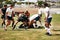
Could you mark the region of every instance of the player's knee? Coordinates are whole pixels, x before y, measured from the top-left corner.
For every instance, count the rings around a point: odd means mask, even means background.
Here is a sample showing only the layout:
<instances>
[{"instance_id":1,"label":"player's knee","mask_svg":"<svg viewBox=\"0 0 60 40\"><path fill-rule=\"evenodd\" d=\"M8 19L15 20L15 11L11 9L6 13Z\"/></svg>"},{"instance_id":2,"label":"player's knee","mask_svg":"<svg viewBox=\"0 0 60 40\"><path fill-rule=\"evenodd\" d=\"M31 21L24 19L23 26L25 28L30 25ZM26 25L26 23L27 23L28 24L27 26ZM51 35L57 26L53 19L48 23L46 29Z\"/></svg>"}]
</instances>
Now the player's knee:
<instances>
[{"instance_id":1,"label":"player's knee","mask_svg":"<svg viewBox=\"0 0 60 40\"><path fill-rule=\"evenodd\" d=\"M19 22L15 22L14 25L15 25Z\"/></svg>"},{"instance_id":2,"label":"player's knee","mask_svg":"<svg viewBox=\"0 0 60 40\"><path fill-rule=\"evenodd\" d=\"M7 23L9 26L11 22L9 21Z\"/></svg>"},{"instance_id":3,"label":"player's knee","mask_svg":"<svg viewBox=\"0 0 60 40\"><path fill-rule=\"evenodd\" d=\"M47 23L44 24L46 25L44 26L49 27L49 24Z\"/></svg>"}]
</instances>

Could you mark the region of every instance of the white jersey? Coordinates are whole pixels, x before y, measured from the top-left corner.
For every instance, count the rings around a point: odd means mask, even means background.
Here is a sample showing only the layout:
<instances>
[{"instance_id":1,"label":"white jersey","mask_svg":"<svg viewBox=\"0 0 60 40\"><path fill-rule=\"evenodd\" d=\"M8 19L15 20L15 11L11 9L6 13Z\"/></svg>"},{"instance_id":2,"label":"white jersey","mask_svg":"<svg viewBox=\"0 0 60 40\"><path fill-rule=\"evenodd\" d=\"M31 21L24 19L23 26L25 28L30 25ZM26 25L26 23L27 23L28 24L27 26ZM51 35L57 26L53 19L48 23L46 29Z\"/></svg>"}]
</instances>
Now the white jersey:
<instances>
[{"instance_id":1,"label":"white jersey","mask_svg":"<svg viewBox=\"0 0 60 40\"><path fill-rule=\"evenodd\" d=\"M51 18L52 16L51 12L50 14L50 10L47 6L45 9L44 7L44 13L46 17L47 17L49 13L49 17L47 18Z\"/></svg>"},{"instance_id":2,"label":"white jersey","mask_svg":"<svg viewBox=\"0 0 60 40\"><path fill-rule=\"evenodd\" d=\"M31 21L35 19L37 16L38 18L38 14L36 14L32 15L29 19Z\"/></svg>"},{"instance_id":3,"label":"white jersey","mask_svg":"<svg viewBox=\"0 0 60 40\"><path fill-rule=\"evenodd\" d=\"M9 6L9 8L7 8L6 12L8 12L8 14L6 15L11 16L12 15L13 9L12 7L12 10Z\"/></svg>"},{"instance_id":4,"label":"white jersey","mask_svg":"<svg viewBox=\"0 0 60 40\"><path fill-rule=\"evenodd\" d=\"M39 8L38 10L38 14L42 14L43 12L43 8Z\"/></svg>"}]
</instances>

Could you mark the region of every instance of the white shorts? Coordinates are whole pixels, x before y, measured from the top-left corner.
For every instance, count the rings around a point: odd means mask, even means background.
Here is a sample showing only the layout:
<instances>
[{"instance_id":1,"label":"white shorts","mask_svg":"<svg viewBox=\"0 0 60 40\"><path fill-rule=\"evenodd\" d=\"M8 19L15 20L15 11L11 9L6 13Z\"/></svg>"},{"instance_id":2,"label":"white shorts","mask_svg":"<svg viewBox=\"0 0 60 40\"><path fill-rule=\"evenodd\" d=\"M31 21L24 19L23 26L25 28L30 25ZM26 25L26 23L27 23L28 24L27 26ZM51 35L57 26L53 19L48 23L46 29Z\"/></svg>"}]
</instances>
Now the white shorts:
<instances>
[{"instance_id":1,"label":"white shorts","mask_svg":"<svg viewBox=\"0 0 60 40\"><path fill-rule=\"evenodd\" d=\"M33 15L28 19L31 21L35 19L38 15L39 14L35 14Z\"/></svg>"}]
</instances>

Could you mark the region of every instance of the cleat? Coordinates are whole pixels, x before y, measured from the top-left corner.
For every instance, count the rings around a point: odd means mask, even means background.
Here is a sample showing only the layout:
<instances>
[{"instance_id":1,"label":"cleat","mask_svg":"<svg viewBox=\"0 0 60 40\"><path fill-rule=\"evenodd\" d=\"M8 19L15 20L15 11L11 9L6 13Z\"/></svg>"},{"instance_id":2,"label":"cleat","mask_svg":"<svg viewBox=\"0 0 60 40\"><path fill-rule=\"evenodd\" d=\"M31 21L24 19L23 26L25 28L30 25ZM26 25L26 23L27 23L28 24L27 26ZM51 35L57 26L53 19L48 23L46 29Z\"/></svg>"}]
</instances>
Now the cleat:
<instances>
[{"instance_id":1,"label":"cleat","mask_svg":"<svg viewBox=\"0 0 60 40\"><path fill-rule=\"evenodd\" d=\"M51 36L53 35L49 33L45 33L47 34L46 35Z\"/></svg>"}]
</instances>

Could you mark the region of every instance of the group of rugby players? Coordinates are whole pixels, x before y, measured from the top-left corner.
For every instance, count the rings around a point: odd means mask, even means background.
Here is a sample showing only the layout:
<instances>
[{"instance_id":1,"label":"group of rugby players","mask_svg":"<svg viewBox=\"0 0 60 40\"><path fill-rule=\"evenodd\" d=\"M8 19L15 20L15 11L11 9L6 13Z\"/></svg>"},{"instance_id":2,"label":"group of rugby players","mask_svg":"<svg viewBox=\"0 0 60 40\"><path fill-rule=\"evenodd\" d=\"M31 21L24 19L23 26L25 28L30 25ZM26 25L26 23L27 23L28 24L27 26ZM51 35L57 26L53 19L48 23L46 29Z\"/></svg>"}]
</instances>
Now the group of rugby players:
<instances>
[{"instance_id":1,"label":"group of rugby players","mask_svg":"<svg viewBox=\"0 0 60 40\"><path fill-rule=\"evenodd\" d=\"M24 26L25 29L28 28L33 25L34 27L37 27L37 21L39 21L41 23L41 17L42 17L42 13L44 13L45 14L45 19L44 19L45 20L45 28L47 30L47 33L46 33L47 35L51 35L51 32L50 32L50 23L52 19L52 15L51 16L50 10L47 3L44 4L44 9L42 9L42 5L41 6L39 6L38 13L37 14L35 14L30 17L30 13L28 12L28 10L25 11L25 12L20 12L20 14L18 15L18 20L14 21L15 13L13 7L14 7L13 5L10 5L10 7L7 8L7 5L4 5L4 7L1 10L2 12L1 14L3 15L1 17L3 21L2 23L2 27L4 25L4 29L7 30L7 26L9 26L11 24L11 21L12 21L12 30L14 30L18 22L22 22L22 26ZM6 20L8 20L6 21ZM41 25L42 25L42 24Z\"/></svg>"}]
</instances>

